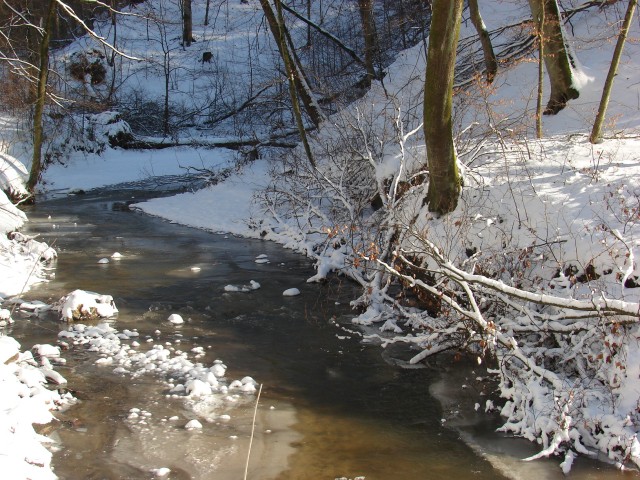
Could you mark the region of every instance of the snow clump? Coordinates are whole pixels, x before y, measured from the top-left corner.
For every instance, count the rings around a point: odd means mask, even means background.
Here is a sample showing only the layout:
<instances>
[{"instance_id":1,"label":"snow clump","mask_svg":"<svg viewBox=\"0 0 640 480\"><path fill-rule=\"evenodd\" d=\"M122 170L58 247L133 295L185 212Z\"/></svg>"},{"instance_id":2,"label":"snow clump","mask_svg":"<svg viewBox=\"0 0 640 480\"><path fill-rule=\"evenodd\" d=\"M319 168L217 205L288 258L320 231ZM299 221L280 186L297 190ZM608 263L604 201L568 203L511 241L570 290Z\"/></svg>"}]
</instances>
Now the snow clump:
<instances>
[{"instance_id":1,"label":"snow clump","mask_svg":"<svg viewBox=\"0 0 640 480\"><path fill-rule=\"evenodd\" d=\"M133 339L139 338L139 333L128 330L120 332L105 322L92 327L81 323L74 323L58 334L59 342L69 348L81 347L100 356L95 363L106 368L113 368L114 374L127 375L134 379L151 374L164 377L169 397L185 399L194 412L207 418L220 417L214 410L237 404L244 396L255 394L257 382L251 376L246 376L239 380L228 382L226 376L227 366L218 358L209 366L190 360L190 353L157 344L144 351L139 351L140 344ZM197 359L203 349L195 347L192 351Z\"/></svg>"},{"instance_id":2,"label":"snow clump","mask_svg":"<svg viewBox=\"0 0 640 480\"><path fill-rule=\"evenodd\" d=\"M75 290L61 299L55 307L57 311L61 314L61 320L68 321L84 321L92 319L113 317L118 311L111 295L103 295L91 292L80 290Z\"/></svg>"},{"instance_id":3,"label":"snow clump","mask_svg":"<svg viewBox=\"0 0 640 480\"><path fill-rule=\"evenodd\" d=\"M259 283L251 279L249 285L243 285L239 286L233 285L226 285L224 288L225 292L240 292L245 293L253 291L258 289L262 286Z\"/></svg>"}]
</instances>

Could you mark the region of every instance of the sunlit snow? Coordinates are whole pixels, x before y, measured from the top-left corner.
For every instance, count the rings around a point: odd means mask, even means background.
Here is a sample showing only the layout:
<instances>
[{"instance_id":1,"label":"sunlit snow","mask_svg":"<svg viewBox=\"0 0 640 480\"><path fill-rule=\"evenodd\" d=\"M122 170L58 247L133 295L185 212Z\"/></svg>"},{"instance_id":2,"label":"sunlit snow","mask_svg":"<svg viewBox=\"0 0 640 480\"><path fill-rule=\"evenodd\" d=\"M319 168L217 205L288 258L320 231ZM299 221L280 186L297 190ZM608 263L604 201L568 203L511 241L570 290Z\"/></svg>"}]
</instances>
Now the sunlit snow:
<instances>
[{"instance_id":1,"label":"sunlit snow","mask_svg":"<svg viewBox=\"0 0 640 480\"><path fill-rule=\"evenodd\" d=\"M475 170L465 187L466 204L446 222L419 225L445 235L455 229L457 219L465 216L474 219L467 230L458 232L456 242L446 245L452 257L461 256L466 249L503 249L524 250L542 242L560 244L558 264L574 263L612 272L611 279L625 280L640 273L637 262L640 233L637 218L630 222L628 212L636 208L640 190L638 128L640 124L639 43L629 41L613 92L609 112L613 133L603 144L591 145L587 138L611 57L613 45L591 46L588 28L577 25L574 32L577 56L581 67L581 95L557 116L544 118L544 140L525 140L531 159L512 158L509 165L488 162ZM220 359L208 365L196 361L202 351L182 352L174 346L155 344L152 337L143 341L135 330L117 330L117 322L103 322L119 313L111 296L77 289L52 306L69 325L57 336L61 346L86 349L95 355L95 365L132 378L152 375L165 381L170 397L183 399L199 418L229 420L229 415L221 413L221 407L255 395L258 383L251 376L235 380L227 377L228 368ZM50 450L45 447L51 440L36 433L32 425L51 422L52 413L74 401L72 396L47 387L47 383L63 384L67 381L54 368L65 357L59 346L41 344L25 351L15 339L0 334L0 472L12 472L15 478L53 479ZM178 223L212 231L274 240L302 252L312 252L327 239L325 233L297 236L294 224L285 229L255 203L255 195L271 183L270 173L274 160L260 159L231 175L226 181L203 189L135 204L134 208ZM67 192L184 173L188 167L219 168L230 165L237 159L233 150L180 147L159 150L129 151L108 149L101 155L75 152L66 164L52 163L44 174L45 187L57 192ZM28 219L0 190L0 296L15 297L48 276L43 264L55 262L57 254L49 245L18 233L7 237ZM525 62L498 75L496 88L487 93L486 102L496 106L492 122L500 123L531 114L536 64ZM364 101L382 111L389 93L412 89L417 97L423 85L415 71L423 71L423 46L417 46L402 53L389 70L384 86L375 83ZM638 410L640 349L634 342L626 351L631 367L615 393L622 416L605 419L627 433L626 412ZM23 193L28 155L17 159L5 153L0 154L0 188L16 193ZM346 257L342 248L331 249L317 258L317 274L310 280L320 280L345 266ZM521 11L510 2L485 2L482 6L487 25L499 25L497 18L519 20ZM11 306L35 311L52 307L38 302L26 303L16 299L2 302L0 330L11 322ZM390 152L376 168L375 177L382 180L398 169L400 156ZM375 305L357 319L361 325L383 324L387 330L395 331L395 324L386 322ZM231 297L249 294L261 285L250 278L239 284L227 284L223 290ZM482 128L490 124L481 112L470 109L458 120L466 127L478 121ZM545 289L567 292L568 277L553 272ZM170 417L195 434L211 426L206 422ZM617 297L630 302L638 302L638 289L625 288L622 280ZM147 421L144 410L133 407L126 418L132 425ZM110 262L124 257L116 251L108 258L92 259L108 271ZM571 469L575 454L569 449L559 467L566 473ZM338 134L323 125L317 138L329 140ZM169 467L159 466L148 473L160 478L170 474ZM256 268L268 268L269 258L265 254L255 257ZM635 439L628 451L632 459L640 458L640 447ZM492 400L475 403L476 410L495 410ZM182 316L173 313L166 320L175 326L184 322ZM282 296L297 296L301 290L289 287ZM100 320L93 326L81 322L87 317ZM463 27L462 37L473 34L468 25ZM631 36L638 38L638 25L636 21ZM197 274L201 266L184 266Z\"/></svg>"}]
</instances>

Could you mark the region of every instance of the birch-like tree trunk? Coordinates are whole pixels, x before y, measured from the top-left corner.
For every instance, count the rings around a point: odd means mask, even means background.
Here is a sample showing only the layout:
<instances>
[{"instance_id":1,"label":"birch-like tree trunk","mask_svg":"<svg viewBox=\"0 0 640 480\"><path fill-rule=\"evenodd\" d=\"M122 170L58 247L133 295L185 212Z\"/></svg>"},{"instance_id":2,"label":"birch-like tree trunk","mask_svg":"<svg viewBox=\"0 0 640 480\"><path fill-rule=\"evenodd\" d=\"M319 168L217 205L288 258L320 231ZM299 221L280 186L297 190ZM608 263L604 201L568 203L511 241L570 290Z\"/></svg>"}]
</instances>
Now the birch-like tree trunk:
<instances>
[{"instance_id":1,"label":"birch-like tree trunk","mask_svg":"<svg viewBox=\"0 0 640 480\"><path fill-rule=\"evenodd\" d=\"M544 114L556 114L564 108L568 101L579 97L579 93L574 80L573 63L565 41L563 24L559 11L557 0L528 0L534 19L540 18L543 7L544 9L544 22L542 32L544 39L544 52L543 56L550 83L550 96Z\"/></svg>"},{"instance_id":2,"label":"birch-like tree trunk","mask_svg":"<svg viewBox=\"0 0 640 480\"><path fill-rule=\"evenodd\" d=\"M464 0L433 0L431 26L427 58L424 103L424 126L429 174L429 183L427 197L429 211L441 214L449 213L456 208L461 188L461 182L453 139L452 112L452 105L454 74L456 54Z\"/></svg>"}]
</instances>

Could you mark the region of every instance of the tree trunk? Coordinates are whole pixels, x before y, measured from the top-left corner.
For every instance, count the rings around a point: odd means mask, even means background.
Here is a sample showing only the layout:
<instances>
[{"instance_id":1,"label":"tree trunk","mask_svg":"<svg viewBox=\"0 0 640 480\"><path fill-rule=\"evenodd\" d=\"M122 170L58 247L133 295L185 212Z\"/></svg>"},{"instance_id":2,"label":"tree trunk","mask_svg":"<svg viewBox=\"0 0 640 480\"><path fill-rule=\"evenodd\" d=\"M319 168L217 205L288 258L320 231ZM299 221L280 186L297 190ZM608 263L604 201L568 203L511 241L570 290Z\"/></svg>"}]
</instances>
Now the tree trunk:
<instances>
[{"instance_id":1,"label":"tree trunk","mask_svg":"<svg viewBox=\"0 0 640 480\"><path fill-rule=\"evenodd\" d=\"M49 69L49 44L57 5L56 0L49 0L49 5L46 18L43 23L42 37L39 50L39 68L36 101L34 110L33 141L33 153L30 174L26 186L27 190L33 194L37 183L40 179L42 166L42 147L44 138L43 125L43 116L46 99L46 91Z\"/></svg>"},{"instance_id":2,"label":"tree trunk","mask_svg":"<svg viewBox=\"0 0 640 480\"><path fill-rule=\"evenodd\" d=\"M424 128L426 143L429 174L429 184L426 201L430 212L445 214L455 210L461 189L461 180L458 169L455 148L453 140L452 111L453 84L458 40L464 0L433 0L432 7L431 31L429 41L425 84L424 107Z\"/></svg>"},{"instance_id":3,"label":"tree trunk","mask_svg":"<svg viewBox=\"0 0 640 480\"><path fill-rule=\"evenodd\" d=\"M377 49L377 41L375 31L375 25L373 13L373 0L358 0L358 3L362 26L365 47L364 56L365 65L369 82L370 83L376 78L375 67L375 61Z\"/></svg>"},{"instance_id":4,"label":"tree trunk","mask_svg":"<svg viewBox=\"0 0 640 480\"><path fill-rule=\"evenodd\" d=\"M111 80L107 99L110 103L115 92L115 88L117 72L116 65L116 54L115 50L112 50L107 60L107 64L111 67L112 71ZM111 19L113 30L113 42L112 44L114 48L117 48L117 32L118 34L117 25L117 17L115 11L117 4L117 0L111 0L111 7L113 11L111 11Z\"/></svg>"},{"instance_id":5,"label":"tree trunk","mask_svg":"<svg viewBox=\"0 0 640 480\"><path fill-rule=\"evenodd\" d=\"M279 0L276 0L277 15L278 15L277 21L279 26L279 38L278 42L283 45L283 60L289 82L289 90L295 121L308 159L311 166L315 168L315 161L308 141L296 90L295 77L291 58L289 54L285 39L286 33L284 27L284 20Z\"/></svg>"},{"instance_id":6,"label":"tree trunk","mask_svg":"<svg viewBox=\"0 0 640 480\"><path fill-rule=\"evenodd\" d=\"M629 0L629 2L623 24L618 37L612 60L604 86L603 92L594 124L590 136L590 143L598 143L600 139L602 127L605 117L608 105L614 78L616 75L623 49L634 12L638 0Z\"/></svg>"},{"instance_id":7,"label":"tree trunk","mask_svg":"<svg viewBox=\"0 0 640 480\"><path fill-rule=\"evenodd\" d=\"M312 46L311 24L312 23L307 23L307 45L306 43L307 48L311 48ZM311 20L311 0L307 0L306 10L307 18Z\"/></svg>"},{"instance_id":8,"label":"tree trunk","mask_svg":"<svg viewBox=\"0 0 640 480\"><path fill-rule=\"evenodd\" d=\"M279 22L269 1L270 0L260 0L261 5L267 22L278 47L280 55L284 63L286 58L290 60L291 76L297 94L302 101L307 114L317 127L323 119L323 115L306 81L298 63L293 61L288 49L286 37L286 27Z\"/></svg>"},{"instance_id":9,"label":"tree trunk","mask_svg":"<svg viewBox=\"0 0 640 480\"><path fill-rule=\"evenodd\" d=\"M493 82L498 69L498 64L496 56L493 49L491 39L480 13L478 5L478 0L468 0L471 20L478 34L483 51L486 73L486 80L489 84Z\"/></svg>"},{"instance_id":10,"label":"tree trunk","mask_svg":"<svg viewBox=\"0 0 640 480\"><path fill-rule=\"evenodd\" d=\"M191 4L191 0L182 0L183 31L182 38L183 46L189 47L193 41L192 9Z\"/></svg>"},{"instance_id":11,"label":"tree trunk","mask_svg":"<svg viewBox=\"0 0 640 480\"><path fill-rule=\"evenodd\" d=\"M536 138L541 139L543 135L542 128L542 120L543 110L542 105L544 73L544 58L545 48L543 31L543 27L545 20L545 12L544 3L542 3L538 19L537 20L537 31L539 52L538 67L538 80L536 106Z\"/></svg>"},{"instance_id":12,"label":"tree trunk","mask_svg":"<svg viewBox=\"0 0 640 480\"><path fill-rule=\"evenodd\" d=\"M209 16L210 4L210 0L206 0L205 16L204 21L204 25L207 26L208 26L209 22Z\"/></svg>"},{"instance_id":13,"label":"tree trunk","mask_svg":"<svg viewBox=\"0 0 640 480\"><path fill-rule=\"evenodd\" d=\"M27 50L26 55L26 59L29 64L27 68L28 76L34 79L38 77L38 70L36 66L39 62L39 50L40 42L38 36L38 32L35 28L31 28L27 26L25 35L26 39L26 46ZM28 92L27 103L31 104L35 104L37 97L37 83L33 81L28 83ZM25 18L28 23L36 25L38 23L31 12L25 12Z\"/></svg>"},{"instance_id":14,"label":"tree trunk","mask_svg":"<svg viewBox=\"0 0 640 480\"><path fill-rule=\"evenodd\" d=\"M528 0L534 19L539 18L543 7L545 19L542 34L544 38L544 60L550 82L550 97L544 115L555 114L564 108L569 100L579 98L579 92L574 84L574 80L572 60L567 48L564 37L562 21L559 11L557 0Z\"/></svg>"},{"instance_id":15,"label":"tree trunk","mask_svg":"<svg viewBox=\"0 0 640 480\"><path fill-rule=\"evenodd\" d=\"M171 62L170 52L167 45L166 49L164 51L163 66L165 79L164 88L164 97L163 120L163 132L164 136L168 136L170 130L169 126L170 108L169 102L170 94L170 83L171 67L170 60Z\"/></svg>"}]
</instances>

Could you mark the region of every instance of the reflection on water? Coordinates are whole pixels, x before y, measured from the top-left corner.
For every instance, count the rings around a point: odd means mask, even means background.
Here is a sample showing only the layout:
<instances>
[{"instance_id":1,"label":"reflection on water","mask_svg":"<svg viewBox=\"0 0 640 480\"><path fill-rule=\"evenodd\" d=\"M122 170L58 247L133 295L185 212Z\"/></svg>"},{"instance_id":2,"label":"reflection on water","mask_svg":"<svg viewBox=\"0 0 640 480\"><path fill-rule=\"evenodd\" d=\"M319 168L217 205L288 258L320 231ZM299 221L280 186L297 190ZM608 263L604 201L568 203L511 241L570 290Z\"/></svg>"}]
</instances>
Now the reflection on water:
<instances>
[{"instance_id":1,"label":"reflection on water","mask_svg":"<svg viewBox=\"0 0 640 480\"><path fill-rule=\"evenodd\" d=\"M273 244L211 234L166 223L140 214L111 209L118 194L104 194L42 203L29 213L29 232L55 245L60 252L54 280L33 290L27 297L54 300L77 288L113 295L120 312L112 327L139 330L143 349L159 343L188 351L195 346L205 347L204 365L222 358L232 378L250 375L263 385L256 423L248 479L324 479L364 477L368 479L494 479L502 476L461 441L456 433L443 426L441 408L428 392L437 375L429 369L402 370L383 361L379 347L364 345L335 326L349 319L348 301L355 295L347 284L310 285L305 282L312 272L308 261ZM243 476L252 426L255 397L211 416L201 415L202 431L185 431L185 422L199 415L183 400L168 396L167 379L151 374L133 379L112 374L112 368L95 366L95 354L73 349L66 353L67 366L59 369L82 402L61 415L53 435L61 440L62 449L54 455L55 472L62 478L151 478L150 469L170 467L172 479L237 479ZM64 326L49 318L17 321L12 332L24 346L55 341L55 333ZM225 284L246 285L251 279L260 283L262 288L248 293L225 293ZM187 322L178 327L165 321L170 313L180 313ZM96 261L117 251L124 257L101 266ZM282 297L283 290L293 287L302 290L300 297ZM127 419L132 407L143 411L142 421ZM267 254L271 263L258 265L254 258Z\"/></svg>"}]
</instances>

